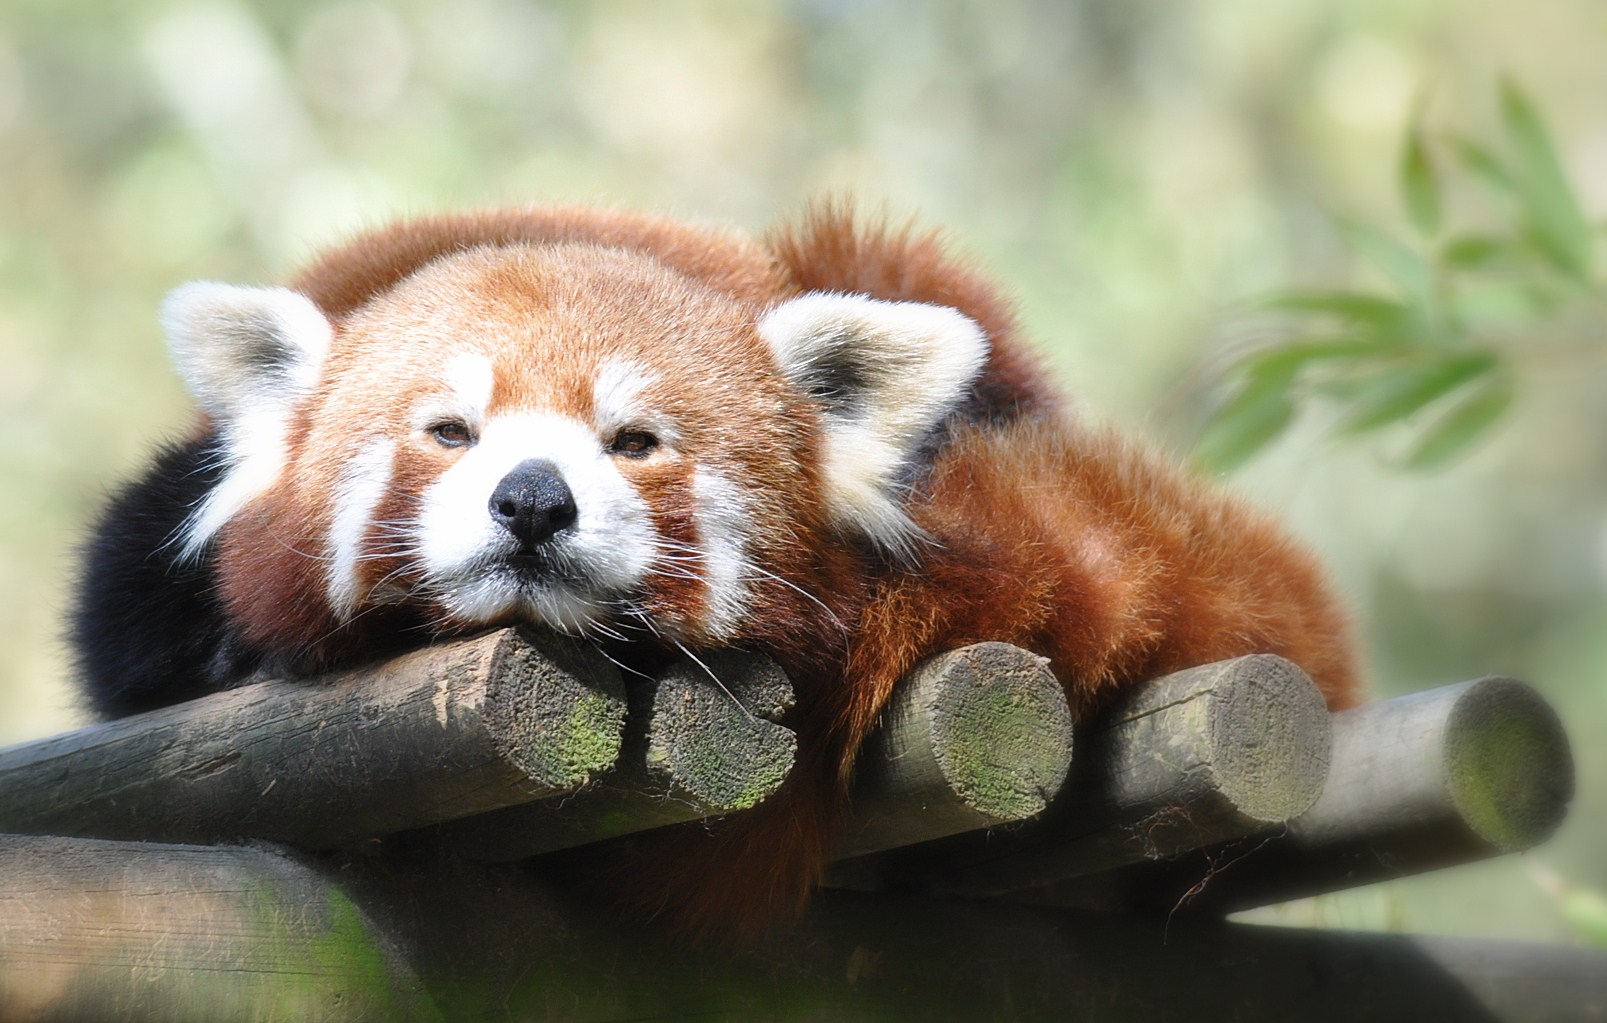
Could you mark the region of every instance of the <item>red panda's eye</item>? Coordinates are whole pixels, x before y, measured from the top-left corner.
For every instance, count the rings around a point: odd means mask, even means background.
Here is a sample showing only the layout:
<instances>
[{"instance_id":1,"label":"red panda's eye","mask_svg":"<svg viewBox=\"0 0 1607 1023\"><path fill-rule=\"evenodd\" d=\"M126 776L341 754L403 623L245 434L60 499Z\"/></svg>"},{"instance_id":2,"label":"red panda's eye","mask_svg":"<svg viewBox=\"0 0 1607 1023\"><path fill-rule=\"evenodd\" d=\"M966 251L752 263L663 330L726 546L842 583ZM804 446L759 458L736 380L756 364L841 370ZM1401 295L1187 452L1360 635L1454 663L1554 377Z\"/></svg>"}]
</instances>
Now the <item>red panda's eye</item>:
<instances>
[{"instance_id":1,"label":"red panda's eye","mask_svg":"<svg viewBox=\"0 0 1607 1023\"><path fill-rule=\"evenodd\" d=\"M653 434L641 431L623 431L616 436L611 447L612 452L638 457L645 456L658 446L658 440Z\"/></svg>"},{"instance_id":2,"label":"red panda's eye","mask_svg":"<svg viewBox=\"0 0 1607 1023\"><path fill-rule=\"evenodd\" d=\"M439 444L446 447L462 447L471 445L474 441L473 433L467 425L461 422L453 421L447 421L432 426L429 431Z\"/></svg>"}]
</instances>

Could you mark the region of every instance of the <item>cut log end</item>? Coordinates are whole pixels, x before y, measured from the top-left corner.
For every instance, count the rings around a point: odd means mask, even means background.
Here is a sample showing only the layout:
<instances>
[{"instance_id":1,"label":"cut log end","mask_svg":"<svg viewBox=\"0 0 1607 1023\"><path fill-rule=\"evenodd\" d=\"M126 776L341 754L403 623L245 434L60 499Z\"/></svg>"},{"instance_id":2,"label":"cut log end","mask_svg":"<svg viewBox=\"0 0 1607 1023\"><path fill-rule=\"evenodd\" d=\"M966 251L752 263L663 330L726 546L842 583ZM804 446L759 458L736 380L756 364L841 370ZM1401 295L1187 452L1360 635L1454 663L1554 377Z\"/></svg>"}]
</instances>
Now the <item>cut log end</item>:
<instances>
[{"instance_id":1,"label":"cut log end","mask_svg":"<svg viewBox=\"0 0 1607 1023\"><path fill-rule=\"evenodd\" d=\"M1041 813L1063 784L1069 771L1073 736L1071 716L1061 689L1047 669L1046 662L1003 643L983 643L955 652L949 659L939 658L916 670L911 686L928 696L924 711L930 716L931 747L944 778L953 792L976 812L1000 822L1023 820ZM925 685L926 677L934 676L939 685Z\"/></svg>"},{"instance_id":2,"label":"cut log end","mask_svg":"<svg viewBox=\"0 0 1607 1023\"><path fill-rule=\"evenodd\" d=\"M1561 823L1574 790L1574 767L1566 735L1555 711L1530 687L1513 679L1492 677L1470 682L1448 717L1444 742L1446 782L1452 801L1471 830L1504 853L1530 848L1549 837Z\"/></svg>"},{"instance_id":3,"label":"cut log end","mask_svg":"<svg viewBox=\"0 0 1607 1023\"><path fill-rule=\"evenodd\" d=\"M701 804L708 813L722 813L752 808L779 788L793 765L797 747L796 734L775 722L793 705L793 692L789 678L767 657L739 651L722 651L700 656L699 662L680 662L667 669L657 683L648 735L647 763L650 771Z\"/></svg>"},{"instance_id":4,"label":"cut log end","mask_svg":"<svg viewBox=\"0 0 1607 1023\"><path fill-rule=\"evenodd\" d=\"M1253 829L1256 824L1280 823L1308 809L1320 795L1332 752L1332 729L1320 694L1305 673L1281 656L1249 655L1177 672L1146 684L1094 726L1092 741L1104 763L1103 796L1118 807L1174 807L1209 802L1212 815L1230 830Z\"/></svg>"},{"instance_id":5,"label":"cut log end","mask_svg":"<svg viewBox=\"0 0 1607 1023\"><path fill-rule=\"evenodd\" d=\"M493 723L507 759L531 776L557 789L572 789L614 764L620 754L626 710L625 693L617 669L593 647L531 627L505 632L491 654L487 701L482 713Z\"/></svg>"},{"instance_id":6,"label":"cut log end","mask_svg":"<svg viewBox=\"0 0 1607 1023\"><path fill-rule=\"evenodd\" d=\"M1308 809L1320 796L1331 754L1331 729L1322 696L1303 671L1285 659L1271 655L1251 655L1216 665L1215 694L1210 706L1208 734L1211 746L1213 775L1222 794L1248 819L1278 824Z\"/></svg>"},{"instance_id":7,"label":"cut log end","mask_svg":"<svg viewBox=\"0 0 1607 1023\"><path fill-rule=\"evenodd\" d=\"M934 657L910 673L897 688L882 725L861 755L849 824L840 856L851 857L1029 818L1043 811L1065 782L1071 763L1074 730L1063 690L1040 657L1005 643L983 643Z\"/></svg>"}]
</instances>

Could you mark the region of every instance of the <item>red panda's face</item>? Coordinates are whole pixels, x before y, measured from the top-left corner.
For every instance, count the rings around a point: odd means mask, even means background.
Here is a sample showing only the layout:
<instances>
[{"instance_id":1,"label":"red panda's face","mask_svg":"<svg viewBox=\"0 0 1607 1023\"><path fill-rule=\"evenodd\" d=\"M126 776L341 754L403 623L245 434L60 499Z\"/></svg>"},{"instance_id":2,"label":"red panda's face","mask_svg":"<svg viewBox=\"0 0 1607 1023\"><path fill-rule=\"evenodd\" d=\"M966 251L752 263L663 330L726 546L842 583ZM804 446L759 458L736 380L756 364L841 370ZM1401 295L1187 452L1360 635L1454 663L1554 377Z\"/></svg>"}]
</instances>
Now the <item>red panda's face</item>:
<instances>
[{"instance_id":1,"label":"red panda's face","mask_svg":"<svg viewBox=\"0 0 1607 1023\"><path fill-rule=\"evenodd\" d=\"M244 593L274 589L287 561L267 556L278 545L309 556L292 561L300 592L317 592L338 621L388 603L411 605L442 631L531 619L577 634L657 633L670 640L703 644L737 641L756 594L793 552L859 535L896 550L915 536L899 505L908 457L963 392L986 353L974 325L951 311L843 296L804 296L762 312L692 283L640 255L588 246L485 248L438 260L334 325L292 293L192 284L169 303L168 322L179 367L217 424L229 471L192 519L184 542L193 550L216 542L224 585Z\"/></svg>"}]
</instances>

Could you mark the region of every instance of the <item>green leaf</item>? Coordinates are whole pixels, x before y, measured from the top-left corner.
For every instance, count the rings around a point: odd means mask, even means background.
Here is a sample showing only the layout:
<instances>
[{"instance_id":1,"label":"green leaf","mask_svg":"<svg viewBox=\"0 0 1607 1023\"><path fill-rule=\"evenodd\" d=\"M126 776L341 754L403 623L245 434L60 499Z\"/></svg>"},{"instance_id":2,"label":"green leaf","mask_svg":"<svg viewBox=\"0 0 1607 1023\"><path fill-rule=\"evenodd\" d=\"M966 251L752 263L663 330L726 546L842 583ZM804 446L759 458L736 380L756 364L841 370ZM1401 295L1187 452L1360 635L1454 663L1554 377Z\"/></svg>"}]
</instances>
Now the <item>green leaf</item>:
<instances>
[{"instance_id":1,"label":"green leaf","mask_svg":"<svg viewBox=\"0 0 1607 1023\"><path fill-rule=\"evenodd\" d=\"M1439 183L1433 165L1430 160L1420 123L1414 122L1407 134L1400 167L1400 185L1404 201L1413 225L1423 237L1431 237L1438 231L1441 220L1441 199Z\"/></svg>"},{"instance_id":2,"label":"green leaf","mask_svg":"<svg viewBox=\"0 0 1607 1023\"><path fill-rule=\"evenodd\" d=\"M1286 343L1254 353L1241 362L1240 366L1248 375L1264 377L1284 376L1291 379L1309 364L1316 362L1346 361L1376 358L1380 353L1379 347L1372 342L1344 339L1324 339Z\"/></svg>"},{"instance_id":3,"label":"green leaf","mask_svg":"<svg viewBox=\"0 0 1607 1023\"><path fill-rule=\"evenodd\" d=\"M1249 374L1236 395L1215 412L1203 429L1194 449L1194 458L1210 471L1227 472L1239 467L1275 439L1293 417L1294 406L1288 391L1293 379L1291 372Z\"/></svg>"},{"instance_id":4,"label":"green leaf","mask_svg":"<svg viewBox=\"0 0 1607 1023\"><path fill-rule=\"evenodd\" d=\"M1513 173L1489 150L1477 142L1463 136L1452 140L1452 149L1464 167L1476 177L1480 178L1497 193L1506 197L1517 197L1518 187Z\"/></svg>"},{"instance_id":5,"label":"green leaf","mask_svg":"<svg viewBox=\"0 0 1607 1023\"><path fill-rule=\"evenodd\" d=\"M1448 241L1439 251L1439 260L1445 267L1472 270L1506 270L1519 268L1532 262L1532 252L1526 245L1509 239L1486 235L1462 235Z\"/></svg>"},{"instance_id":6,"label":"green leaf","mask_svg":"<svg viewBox=\"0 0 1607 1023\"><path fill-rule=\"evenodd\" d=\"M1498 373L1457 401L1448 411L1425 430L1404 463L1408 469L1427 470L1441 467L1469 451L1501 418L1513 399L1514 391L1510 377Z\"/></svg>"},{"instance_id":7,"label":"green leaf","mask_svg":"<svg viewBox=\"0 0 1607 1023\"><path fill-rule=\"evenodd\" d=\"M1556 296L1543 287L1535 284L1507 284L1491 282L1472 287L1454 295L1449 304L1451 314L1465 329L1476 331L1531 323L1554 310L1557 303Z\"/></svg>"},{"instance_id":8,"label":"green leaf","mask_svg":"<svg viewBox=\"0 0 1607 1023\"><path fill-rule=\"evenodd\" d=\"M1501 116L1517 160L1515 182L1540 246L1558 267L1580 278L1588 276L1592 252L1591 229L1565 176L1548 132L1531 102L1513 81L1504 79L1501 88Z\"/></svg>"},{"instance_id":9,"label":"green leaf","mask_svg":"<svg viewBox=\"0 0 1607 1023\"><path fill-rule=\"evenodd\" d=\"M1348 436L1367 432L1400 421L1473 380L1493 370L1498 362L1493 355L1483 352L1409 364L1381 375L1353 399L1350 411L1336 428L1339 435Z\"/></svg>"},{"instance_id":10,"label":"green leaf","mask_svg":"<svg viewBox=\"0 0 1607 1023\"><path fill-rule=\"evenodd\" d=\"M1408 307L1400 301L1363 292L1336 290L1332 291L1294 291L1275 294L1263 302L1266 308L1332 316L1352 325L1383 335L1396 335L1409 316Z\"/></svg>"},{"instance_id":11,"label":"green leaf","mask_svg":"<svg viewBox=\"0 0 1607 1023\"><path fill-rule=\"evenodd\" d=\"M1352 222L1344 226L1345 235L1359 255L1382 273L1404 292L1412 304L1428 309L1432 304L1432 276L1428 264L1409 247L1386 233L1361 224Z\"/></svg>"}]
</instances>

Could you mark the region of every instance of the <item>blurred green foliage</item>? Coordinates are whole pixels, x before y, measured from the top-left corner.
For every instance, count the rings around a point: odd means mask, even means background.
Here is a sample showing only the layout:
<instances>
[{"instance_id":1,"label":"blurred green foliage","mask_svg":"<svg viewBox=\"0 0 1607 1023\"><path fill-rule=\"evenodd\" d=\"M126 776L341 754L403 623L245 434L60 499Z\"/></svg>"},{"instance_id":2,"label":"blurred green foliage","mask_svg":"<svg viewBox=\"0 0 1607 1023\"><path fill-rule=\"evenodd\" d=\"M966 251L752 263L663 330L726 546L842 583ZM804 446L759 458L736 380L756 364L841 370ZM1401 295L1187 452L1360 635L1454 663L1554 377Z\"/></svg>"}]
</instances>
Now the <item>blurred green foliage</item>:
<instances>
[{"instance_id":1,"label":"blurred green foliage","mask_svg":"<svg viewBox=\"0 0 1607 1023\"><path fill-rule=\"evenodd\" d=\"M0 408L8 412L0 480L0 743L34 737L79 723L59 627L77 546L107 488L188 422L188 404L167 366L154 314L165 291L192 277L268 283L352 230L402 215L465 206L550 201L626 204L760 231L815 196L844 194L943 226L1015 293L1023 321L1088 416L1115 421L1182 453L1259 357L1289 385L1257 412L1271 441L1233 474L1233 484L1321 550L1354 605L1380 696L1497 671L1534 680L1575 735L1580 782L1573 813L1554 843L1533 854L1287 909L1325 924L1577 939L1607 865L1607 631L1607 365L1598 357L1602 313L1588 252L1577 224L1607 210L1607 23L1599 0L1394 0L1174 3L1031 0L913 5L886 0L453 0L126 0L0 0ZM1421 357L1372 361L1353 354L1390 334ZM1488 101L1501 68L1538 98ZM1274 356L1273 349L1337 344L1340 354ZM1415 454L1442 472L1400 472ZM1328 442L1353 428L1365 443Z\"/></svg>"},{"instance_id":2,"label":"blurred green foliage","mask_svg":"<svg viewBox=\"0 0 1607 1023\"><path fill-rule=\"evenodd\" d=\"M1399 191L1413 236L1406 240L1387 228L1353 222L1344 227L1348 245L1384 282L1378 290L1289 291L1267 299L1267 307L1293 315L1289 338L1246 357L1232 368L1235 390L1205 425L1195 449L1196 458L1217 471L1237 468L1280 435L1306 401L1325 397L1342 409L1331 431L1343 439L1401 426L1408 440L1398 461L1406 469L1437 469L1465 454L1499 422L1514 398L1513 362L1537 356L1570 358L1566 345L1607 347L1607 287L1594 277L1596 238L1535 106L1510 80L1500 86L1500 145L1488 146L1464 135L1449 138L1450 169L1442 168L1420 120L1407 130L1399 166ZM1453 230L1446 221L1446 174L1478 179L1499 203L1499 220L1482 229Z\"/></svg>"}]
</instances>

